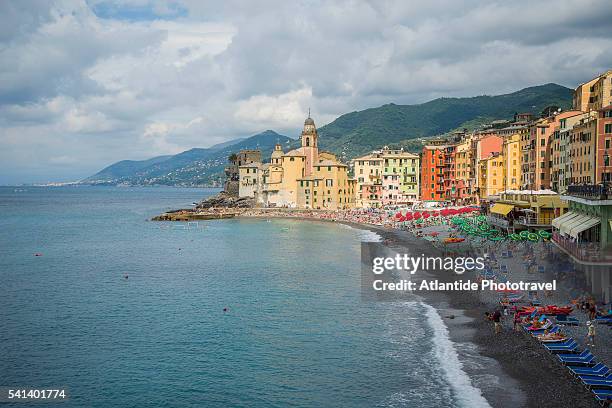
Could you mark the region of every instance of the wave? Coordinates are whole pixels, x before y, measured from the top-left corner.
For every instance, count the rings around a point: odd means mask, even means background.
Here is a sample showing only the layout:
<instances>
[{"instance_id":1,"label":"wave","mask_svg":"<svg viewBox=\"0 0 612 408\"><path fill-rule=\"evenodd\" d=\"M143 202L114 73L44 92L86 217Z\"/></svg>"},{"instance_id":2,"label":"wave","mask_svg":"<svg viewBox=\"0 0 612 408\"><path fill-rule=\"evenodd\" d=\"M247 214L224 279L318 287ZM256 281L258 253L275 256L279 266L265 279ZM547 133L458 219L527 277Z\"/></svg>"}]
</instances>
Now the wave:
<instances>
[{"instance_id":1,"label":"wave","mask_svg":"<svg viewBox=\"0 0 612 408\"><path fill-rule=\"evenodd\" d=\"M344 224L337 224L342 228L350 229L356 231L358 237L361 242L381 242L382 238L379 234L371 230L354 227L350 225Z\"/></svg>"},{"instance_id":2,"label":"wave","mask_svg":"<svg viewBox=\"0 0 612 408\"><path fill-rule=\"evenodd\" d=\"M491 408L490 404L483 396L481 390L473 386L469 377L465 371L456 351L453 342L450 340L448 330L442 319L435 308L425 303L422 303L426 310L427 319L434 332L433 340L436 355L449 383L451 386L460 405L466 407L487 408Z\"/></svg>"}]
</instances>

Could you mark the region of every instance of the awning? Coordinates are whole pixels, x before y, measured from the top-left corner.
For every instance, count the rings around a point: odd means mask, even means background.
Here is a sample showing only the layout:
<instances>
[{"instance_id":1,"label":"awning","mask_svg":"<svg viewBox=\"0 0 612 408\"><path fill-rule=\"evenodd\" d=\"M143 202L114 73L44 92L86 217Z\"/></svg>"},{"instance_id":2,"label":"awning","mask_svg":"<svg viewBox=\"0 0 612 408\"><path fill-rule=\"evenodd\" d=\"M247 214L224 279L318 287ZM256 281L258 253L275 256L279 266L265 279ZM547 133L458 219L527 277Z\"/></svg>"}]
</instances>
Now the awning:
<instances>
[{"instance_id":1,"label":"awning","mask_svg":"<svg viewBox=\"0 0 612 408\"><path fill-rule=\"evenodd\" d=\"M595 217L587 216L583 216L580 223L572 227L569 232L569 235L577 239L580 233L589 229L599 224L600 224L600 219Z\"/></svg>"},{"instance_id":2,"label":"awning","mask_svg":"<svg viewBox=\"0 0 612 408\"><path fill-rule=\"evenodd\" d=\"M559 231L565 234L569 234L569 229L574 226L574 223L582 217L580 213L570 212L571 216L565 219L561 222L559 224Z\"/></svg>"},{"instance_id":3,"label":"awning","mask_svg":"<svg viewBox=\"0 0 612 408\"><path fill-rule=\"evenodd\" d=\"M565 214L552 220L552 226L558 229L560 229L560 225L570 219L578 215L574 212L566 212Z\"/></svg>"},{"instance_id":4,"label":"awning","mask_svg":"<svg viewBox=\"0 0 612 408\"><path fill-rule=\"evenodd\" d=\"M514 207L512 205L497 203L491 207L491 212L497 214L505 216L511 211L512 211Z\"/></svg>"},{"instance_id":5,"label":"awning","mask_svg":"<svg viewBox=\"0 0 612 408\"><path fill-rule=\"evenodd\" d=\"M561 224L561 226L560 231L565 234L570 235L570 231L574 228L578 226L582 223L587 219L587 216L582 215L578 213L578 216L572 218L572 219L565 223Z\"/></svg>"}]
</instances>

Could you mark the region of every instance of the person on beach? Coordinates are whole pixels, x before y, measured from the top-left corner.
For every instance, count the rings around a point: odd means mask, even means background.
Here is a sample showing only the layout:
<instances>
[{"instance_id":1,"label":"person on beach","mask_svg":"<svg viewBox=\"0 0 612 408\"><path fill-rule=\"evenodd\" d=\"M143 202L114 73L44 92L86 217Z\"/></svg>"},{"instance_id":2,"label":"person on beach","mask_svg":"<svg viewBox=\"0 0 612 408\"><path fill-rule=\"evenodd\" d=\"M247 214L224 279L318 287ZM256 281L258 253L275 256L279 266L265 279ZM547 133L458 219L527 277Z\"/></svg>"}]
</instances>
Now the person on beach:
<instances>
[{"instance_id":1,"label":"person on beach","mask_svg":"<svg viewBox=\"0 0 612 408\"><path fill-rule=\"evenodd\" d=\"M513 322L513 327L514 331L520 331L520 327L521 319L517 311L514 313Z\"/></svg>"},{"instance_id":2,"label":"person on beach","mask_svg":"<svg viewBox=\"0 0 612 408\"><path fill-rule=\"evenodd\" d=\"M595 328L594 324L590 321L587 321L587 344L593 346L595 345Z\"/></svg>"},{"instance_id":3,"label":"person on beach","mask_svg":"<svg viewBox=\"0 0 612 408\"><path fill-rule=\"evenodd\" d=\"M593 302L594 303L590 303L588 311L590 320L594 320L596 316L597 309L595 303Z\"/></svg>"},{"instance_id":4,"label":"person on beach","mask_svg":"<svg viewBox=\"0 0 612 408\"><path fill-rule=\"evenodd\" d=\"M502 330L501 323L501 314L499 310L497 310L493 313L492 318L492 319L494 323L494 329L496 334L502 333L501 332L501 328Z\"/></svg>"}]
</instances>

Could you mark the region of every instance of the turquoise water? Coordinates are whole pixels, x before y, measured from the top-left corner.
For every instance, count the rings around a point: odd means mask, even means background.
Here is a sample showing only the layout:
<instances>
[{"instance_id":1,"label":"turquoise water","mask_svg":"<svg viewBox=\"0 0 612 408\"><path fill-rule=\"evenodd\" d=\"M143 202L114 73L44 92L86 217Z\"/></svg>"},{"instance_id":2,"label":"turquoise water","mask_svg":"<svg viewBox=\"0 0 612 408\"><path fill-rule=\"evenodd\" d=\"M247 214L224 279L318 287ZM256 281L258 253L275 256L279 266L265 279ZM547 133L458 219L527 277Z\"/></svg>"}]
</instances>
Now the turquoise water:
<instances>
[{"instance_id":1,"label":"turquoise water","mask_svg":"<svg viewBox=\"0 0 612 408\"><path fill-rule=\"evenodd\" d=\"M367 303L360 300L359 250L361 240L373 239L373 234L333 224L287 220L228 220L204 222L205 228L180 229L174 224L150 222L146 219L169 208L185 207L214 191L199 189L90 187L27 188L23 191L5 187L0 188L0 322L0 386L69 387L71 398L62 407L192 406L307 407L339 406L356 407L433 407L456 406L462 398L448 365L449 346L427 307L418 303Z\"/></svg>"}]
</instances>

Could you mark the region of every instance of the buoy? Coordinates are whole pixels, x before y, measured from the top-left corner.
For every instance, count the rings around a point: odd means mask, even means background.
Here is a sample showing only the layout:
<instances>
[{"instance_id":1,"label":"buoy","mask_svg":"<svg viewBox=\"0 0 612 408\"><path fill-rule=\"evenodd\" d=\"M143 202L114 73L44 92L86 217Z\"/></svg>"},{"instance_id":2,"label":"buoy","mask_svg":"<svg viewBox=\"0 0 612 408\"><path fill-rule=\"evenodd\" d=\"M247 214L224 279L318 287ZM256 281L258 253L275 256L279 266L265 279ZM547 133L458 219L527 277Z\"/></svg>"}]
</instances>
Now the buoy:
<instances>
[{"instance_id":1,"label":"buoy","mask_svg":"<svg viewBox=\"0 0 612 408\"><path fill-rule=\"evenodd\" d=\"M225 306L223 309L224 312L227 312L228 310L227 306L226 308Z\"/></svg>"},{"instance_id":2,"label":"buoy","mask_svg":"<svg viewBox=\"0 0 612 408\"><path fill-rule=\"evenodd\" d=\"M126 273L124 276L124 280L125 278L127 280L129 277Z\"/></svg>"}]
</instances>

